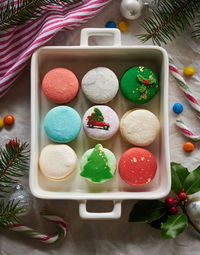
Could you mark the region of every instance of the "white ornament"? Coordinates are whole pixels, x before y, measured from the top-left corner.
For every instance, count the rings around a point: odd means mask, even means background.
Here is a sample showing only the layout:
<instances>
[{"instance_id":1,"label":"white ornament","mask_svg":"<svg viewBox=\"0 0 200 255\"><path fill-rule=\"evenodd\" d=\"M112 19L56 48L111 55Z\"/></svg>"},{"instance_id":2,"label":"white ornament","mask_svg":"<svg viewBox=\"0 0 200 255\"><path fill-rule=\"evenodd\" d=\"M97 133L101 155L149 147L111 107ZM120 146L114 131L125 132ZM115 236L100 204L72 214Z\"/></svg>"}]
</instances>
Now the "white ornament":
<instances>
[{"instance_id":1,"label":"white ornament","mask_svg":"<svg viewBox=\"0 0 200 255\"><path fill-rule=\"evenodd\" d=\"M200 198L199 196L195 196L197 197L194 197L190 199L188 199L186 206L186 210L188 215L190 219L200 231Z\"/></svg>"},{"instance_id":2,"label":"white ornament","mask_svg":"<svg viewBox=\"0 0 200 255\"><path fill-rule=\"evenodd\" d=\"M120 11L122 15L123 16L128 19L133 20L134 20L140 17L143 7L143 1L141 0L122 0L120 7Z\"/></svg>"}]
</instances>

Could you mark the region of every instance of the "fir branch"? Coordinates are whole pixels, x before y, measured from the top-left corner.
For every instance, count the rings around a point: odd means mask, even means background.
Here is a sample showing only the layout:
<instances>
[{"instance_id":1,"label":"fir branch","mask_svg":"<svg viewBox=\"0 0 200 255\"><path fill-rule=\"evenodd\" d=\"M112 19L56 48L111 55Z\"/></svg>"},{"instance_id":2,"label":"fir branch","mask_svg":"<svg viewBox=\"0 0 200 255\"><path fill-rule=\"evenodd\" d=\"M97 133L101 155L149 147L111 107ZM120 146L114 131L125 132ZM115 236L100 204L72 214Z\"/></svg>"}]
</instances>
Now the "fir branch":
<instances>
[{"instance_id":1,"label":"fir branch","mask_svg":"<svg viewBox=\"0 0 200 255\"><path fill-rule=\"evenodd\" d=\"M193 36L194 37L198 39L200 39L200 14L198 14L198 20L194 25L194 30L192 34Z\"/></svg>"},{"instance_id":2,"label":"fir branch","mask_svg":"<svg viewBox=\"0 0 200 255\"><path fill-rule=\"evenodd\" d=\"M158 7L153 10L153 18L149 17L145 19L142 25L145 30L146 30L147 34L138 35L138 38L143 42L145 42L152 38L153 43L156 44L161 45L161 43L167 43L167 40L171 40L176 37L179 33L184 31L191 23L195 18L197 13L200 9L200 0L170 0L166 1L164 0L160 0Z\"/></svg>"},{"instance_id":3,"label":"fir branch","mask_svg":"<svg viewBox=\"0 0 200 255\"><path fill-rule=\"evenodd\" d=\"M0 29L7 29L14 26L23 24L30 20L30 19L34 19L41 16L50 9L47 8L53 5L67 6L70 6L74 4L82 2L84 0L20 0L16 3L15 4L15 0L8 0L6 4L2 0L0 8L2 10L0 14Z\"/></svg>"},{"instance_id":4,"label":"fir branch","mask_svg":"<svg viewBox=\"0 0 200 255\"><path fill-rule=\"evenodd\" d=\"M7 143L4 149L0 149L0 156L1 154L0 162L0 197L4 197L1 193L6 192L7 192L10 187L11 189L11 184L17 183L19 177L23 176L26 171L28 170L29 166L29 152L28 145L29 144L25 143L20 144L20 140L16 139L17 146L14 146L11 142L10 147Z\"/></svg>"},{"instance_id":5,"label":"fir branch","mask_svg":"<svg viewBox=\"0 0 200 255\"><path fill-rule=\"evenodd\" d=\"M3 200L1 200L0 203L0 229L4 228L17 222L20 222L21 220L17 215L23 212L24 210L23 208L18 206L19 204L19 202L15 203L14 200L10 201L7 202L7 203Z\"/></svg>"}]
</instances>

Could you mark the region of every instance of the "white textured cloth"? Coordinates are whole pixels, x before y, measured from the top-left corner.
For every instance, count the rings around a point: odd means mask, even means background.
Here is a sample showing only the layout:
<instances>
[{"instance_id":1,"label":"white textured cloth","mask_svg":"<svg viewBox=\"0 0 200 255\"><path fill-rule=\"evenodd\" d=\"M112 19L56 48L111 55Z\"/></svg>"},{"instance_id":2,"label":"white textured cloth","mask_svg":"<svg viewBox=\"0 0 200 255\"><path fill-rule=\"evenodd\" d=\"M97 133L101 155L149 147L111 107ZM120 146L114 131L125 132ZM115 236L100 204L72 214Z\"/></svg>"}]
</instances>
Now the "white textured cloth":
<instances>
[{"instance_id":1,"label":"white textured cloth","mask_svg":"<svg viewBox=\"0 0 200 255\"><path fill-rule=\"evenodd\" d=\"M129 213L133 205L133 201L124 201L122 208L122 216L119 220L103 221L88 221L80 219L78 212L78 203L75 201L65 201L41 200L35 199L32 212L24 218L24 222L31 226L46 233L50 233L55 230L39 217L39 211L44 208L56 213L62 217L68 222L70 229L69 237L62 242L48 246L33 240L28 239L19 234L6 231L0 232L0 255L19 255L23 254L30 255L102 255L106 254L113 255L156 255L160 254L165 255L199 255L200 247L199 237L191 227L188 227L186 231L174 240L160 240L158 231L152 228L146 224L138 223L133 224L128 222ZM16 85L0 101L0 118L9 113L14 115L16 119L16 125L11 129L3 129L0 133L0 143L4 144L9 138L18 137L24 141L30 141L30 91L27 83L30 83L30 71L28 65L26 69L18 80ZM196 148L191 154L187 154L182 150L182 146L186 139L179 133L174 124L176 117L171 110L174 103L179 102L183 104L184 110L182 114L182 118L186 124L190 124L196 132L200 134L200 124L178 87L174 79L170 74L169 85L169 105L170 147L171 161L179 162L186 166L192 170L200 164L200 144L196 143ZM190 32L186 32L182 36L170 43L165 47L174 59L178 68L182 71L186 65L192 65L196 70L196 74L191 78L187 79L191 89L200 100L200 43L190 39ZM121 17L119 11L120 0L113 0L111 4L100 14L88 23L75 31L59 32L47 45L79 45L80 31L82 27L103 27L108 20L120 21ZM122 43L130 45L141 44L134 36L142 31L140 25L142 18L131 22L130 30L122 34ZM112 208L112 204L107 202L92 202L87 204L89 209L101 211ZM109 38L99 40L96 42L94 37L92 43L106 44L110 43ZM24 178L25 184L28 178Z\"/></svg>"}]
</instances>

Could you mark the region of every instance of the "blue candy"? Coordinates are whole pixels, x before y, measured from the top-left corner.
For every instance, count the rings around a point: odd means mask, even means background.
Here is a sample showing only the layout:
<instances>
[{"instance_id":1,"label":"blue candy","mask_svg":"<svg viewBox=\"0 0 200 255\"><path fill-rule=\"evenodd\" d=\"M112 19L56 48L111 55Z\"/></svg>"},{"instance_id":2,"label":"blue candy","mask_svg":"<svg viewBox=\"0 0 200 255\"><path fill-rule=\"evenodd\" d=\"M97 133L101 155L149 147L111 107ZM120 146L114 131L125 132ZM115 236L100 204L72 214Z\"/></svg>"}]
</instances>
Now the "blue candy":
<instances>
[{"instance_id":1,"label":"blue candy","mask_svg":"<svg viewBox=\"0 0 200 255\"><path fill-rule=\"evenodd\" d=\"M183 107L182 104L178 103L176 103L173 105L173 109L174 113L179 114L183 111Z\"/></svg>"},{"instance_id":2,"label":"blue candy","mask_svg":"<svg viewBox=\"0 0 200 255\"><path fill-rule=\"evenodd\" d=\"M117 26L117 24L113 21L108 21L105 26L107 28L116 28Z\"/></svg>"},{"instance_id":3,"label":"blue candy","mask_svg":"<svg viewBox=\"0 0 200 255\"><path fill-rule=\"evenodd\" d=\"M44 119L44 129L47 135L52 141L60 143L64 143L69 142L76 138L78 135L81 129L81 119L77 111L70 107L66 106L58 106L53 108L46 114L46 115Z\"/></svg>"}]
</instances>

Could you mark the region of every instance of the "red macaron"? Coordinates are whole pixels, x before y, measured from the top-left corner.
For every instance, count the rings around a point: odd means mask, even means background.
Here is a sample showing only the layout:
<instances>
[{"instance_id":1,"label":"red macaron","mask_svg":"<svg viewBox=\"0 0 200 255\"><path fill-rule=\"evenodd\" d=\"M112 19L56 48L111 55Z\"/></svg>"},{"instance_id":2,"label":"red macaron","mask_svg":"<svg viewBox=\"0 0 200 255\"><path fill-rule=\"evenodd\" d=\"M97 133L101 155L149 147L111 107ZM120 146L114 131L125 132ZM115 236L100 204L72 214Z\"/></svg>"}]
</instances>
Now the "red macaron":
<instances>
[{"instance_id":1,"label":"red macaron","mask_svg":"<svg viewBox=\"0 0 200 255\"><path fill-rule=\"evenodd\" d=\"M151 152L145 149L136 147L135 147L128 149L122 156L119 161L119 167L118 165L119 173L120 175L123 180L130 185L137 186L143 185L147 184L152 181L156 173L157 167L157 163L155 158Z\"/></svg>"},{"instance_id":2,"label":"red macaron","mask_svg":"<svg viewBox=\"0 0 200 255\"><path fill-rule=\"evenodd\" d=\"M67 103L74 99L76 96L79 90L79 82L75 74L71 71L65 68L55 68L46 73L46 74L43 79L42 84L42 88L44 93L49 100L55 103L60 104Z\"/></svg>"}]
</instances>

